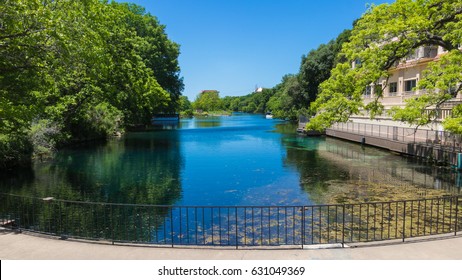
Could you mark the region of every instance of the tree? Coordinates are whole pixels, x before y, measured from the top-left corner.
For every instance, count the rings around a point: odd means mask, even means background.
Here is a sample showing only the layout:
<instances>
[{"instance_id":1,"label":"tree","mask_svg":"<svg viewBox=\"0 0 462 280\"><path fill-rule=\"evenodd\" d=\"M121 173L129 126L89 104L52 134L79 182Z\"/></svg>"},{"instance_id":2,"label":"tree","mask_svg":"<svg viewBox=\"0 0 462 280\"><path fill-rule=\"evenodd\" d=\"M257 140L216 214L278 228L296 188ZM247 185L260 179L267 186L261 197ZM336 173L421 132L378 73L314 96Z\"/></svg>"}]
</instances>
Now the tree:
<instances>
[{"instance_id":1,"label":"tree","mask_svg":"<svg viewBox=\"0 0 462 280\"><path fill-rule=\"evenodd\" d=\"M153 75L160 86L169 93L170 101L167 110L173 112L178 110L180 94L184 88L183 80L180 76L180 69L178 59L180 52L180 48L178 44L168 39L167 35L165 32L165 26L160 24L156 17L146 12L144 7L129 3L120 3L113 2L111 5L124 11L125 15L124 23L130 28L136 31L136 35L144 40L139 46L138 51L140 56L146 66L153 71Z\"/></svg>"},{"instance_id":2,"label":"tree","mask_svg":"<svg viewBox=\"0 0 462 280\"><path fill-rule=\"evenodd\" d=\"M0 8L1 19L0 26L0 133L9 134L23 133L37 111L37 93L41 92L47 85L47 75L43 70L50 55L55 49L54 38L57 33L46 32L51 29L52 15L48 5L40 5L40 1L36 1L1 1Z\"/></svg>"},{"instance_id":3,"label":"tree","mask_svg":"<svg viewBox=\"0 0 462 280\"><path fill-rule=\"evenodd\" d=\"M299 104L306 108L308 108L311 102L315 100L318 94L319 85L330 77L331 70L335 67L336 64L340 62L341 56L338 55L344 42L348 42L351 30L344 30L335 40L331 40L328 44L322 44L315 50L310 51L307 56L303 56L300 68L300 82L303 90L293 96L295 104Z\"/></svg>"},{"instance_id":4,"label":"tree","mask_svg":"<svg viewBox=\"0 0 462 280\"><path fill-rule=\"evenodd\" d=\"M373 101L366 106L361 98L367 85L378 86L379 79L385 79L385 83L381 85L384 89L387 85L388 70L396 63L406 58L409 53L421 46L432 45L440 46L449 51L440 60L430 63L424 76L419 81L418 88L425 89L426 93L409 100L404 108L394 108L391 113L395 120L402 120L413 124L422 125L431 122L435 113L425 114L428 109L436 111L440 105L458 94L461 90L462 74L462 54L458 47L462 42L461 32L462 28L462 0L398 0L392 4L372 5L360 20L356 22L350 38L350 42L344 44L341 53L347 60L339 64L331 71L331 77L321 85L321 93L312 105L312 109L318 114L310 120L309 129L324 129L336 122L345 122L353 114L358 114L364 110L368 112L371 118L383 112L383 107L380 102L382 95L380 90ZM456 115L445 123L447 129L455 131L451 120L460 117L455 109ZM356 68L351 67L351 61L360 61Z\"/></svg>"},{"instance_id":5,"label":"tree","mask_svg":"<svg viewBox=\"0 0 462 280\"><path fill-rule=\"evenodd\" d=\"M96 0L77 1L65 0L60 1L17 0L13 1L1 1L0 10L0 124L0 165L4 155L18 155L8 147L22 147L25 152L30 151L27 141L36 143L41 147L50 147L84 139L103 138L126 126L149 124L153 113L178 110L180 93L183 88L178 65L179 46L169 40L165 33L165 27L159 24L156 18L144 12L144 8L134 5L112 3ZM16 141L21 145L12 145L11 141Z\"/></svg>"},{"instance_id":6,"label":"tree","mask_svg":"<svg viewBox=\"0 0 462 280\"><path fill-rule=\"evenodd\" d=\"M222 108L222 104L219 96L219 92L215 90L204 90L199 94L194 102L193 106L195 110L210 111L214 111L218 110Z\"/></svg>"},{"instance_id":7,"label":"tree","mask_svg":"<svg viewBox=\"0 0 462 280\"><path fill-rule=\"evenodd\" d=\"M298 110L302 104L297 104L293 97L304 90L301 87L299 75L285 75L283 78L281 83L277 85L274 89L275 93L269 100L267 106L268 110L277 118L294 120L298 119Z\"/></svg>"},{"instance_id":8,"label":"tree","mask_svg":"<svg viewBox=\"0 0 462 280\"><path fill-rule=\"evenodd\" d=\"M180 99L180 111L183 111L192 110L192 105L187 96L181 96Z\"/></svg>"}]
</instances>

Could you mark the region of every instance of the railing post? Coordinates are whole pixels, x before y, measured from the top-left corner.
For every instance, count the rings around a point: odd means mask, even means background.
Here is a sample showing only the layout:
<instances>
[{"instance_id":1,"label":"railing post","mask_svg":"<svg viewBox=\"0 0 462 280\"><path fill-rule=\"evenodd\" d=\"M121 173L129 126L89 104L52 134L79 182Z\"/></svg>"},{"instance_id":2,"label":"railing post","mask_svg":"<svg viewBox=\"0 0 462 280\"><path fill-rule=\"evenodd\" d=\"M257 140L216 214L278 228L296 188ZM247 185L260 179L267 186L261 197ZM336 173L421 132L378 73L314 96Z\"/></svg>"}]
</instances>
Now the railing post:
<instances>
[{"instance_id":1,"label":"railing post","mask_svg":"<svg viewBox=\"0 0 462 280\"><path fill-rule=\"evenodd\" d=\"M405 232L406 216L406 201L404 201L403 219L402 237L402 241L405 242Z\"/></svg>"},{"instance_id":2,"label":"railing post","mask_svg":"<svg viewBox=\"0 0 462 280\"><path fill-rule=\"evenodd\" d=\"M115 242L114 241L115 237L114 239L114 219L113 206L111 203L110 207L111 217L110 222L111 232L112 244L113 246Z\"/></svg>"},{"instance_id":3,"label":"railing post","mask_svg":"<svg viewBox=\"0 0 462 280\"><path fill-rule=\"evenodd\" d=\"M302 249L304 249L305 237L305 206L302 206L302 237L301 235L302 239Z\"/></svg>"},{"instance_id":4,"label":"railing post","mask_svg":"<svg viewBox=\"0 0 462 280\"><path fill-rule=\"evenodd\" d=\"M235 209L235 230L236 246L236 250L237 250L239 245L238 238L238 210L236 206Z\"/></svg>"},{"instance_id":5,"label":"railing post","mask_svg":"<svg viewBox=\"0 0 462 280\"><path fill-rule=\"evenodd\" d=\"M15 229L17 232L21 232L21 215L20 206L21 202L17 203L16 204L16 214L13 216L15 216L13 220L15 221L13 222L18 224L16 226L17 228ZM21 197L20 198L19 196L18 201L21 201ZM14 228L14 226L12 227Z\"/></svg>"},{"instance_id":6,"label":"railing post","mask_svg":"<svg viewBox=\"0 0 462 280\"><path fill-rule=\"evenodd\" d=\"M345 240L345 215L346 217L345 212L345 204L343 204L342 207L343 214L342 225L342 248L344 248Z\"/></svg>"},{"instance_id":7,"label":"railing post","mask_svg":"<svg viewBox=\"0 0 462 280\"><path fill-rule=\"evenodd\" d=\"M173 217L173 207L169 207L170 209L170 222L171 238L171 246L173 249L174 245L174 234Z\"/></svg>"},{"instance_id":8,"label":"railing post","mask_svg":"<svg viewBox=\"0 0 462 280\"><path fill-rule=\"evenodd\" d=\"M458 218L459 204L458 206L459 200L459 196L456 196L456 205L455 220L454 233L455 237L457 235L458 227Z\"/></svg>"}]
</instances>

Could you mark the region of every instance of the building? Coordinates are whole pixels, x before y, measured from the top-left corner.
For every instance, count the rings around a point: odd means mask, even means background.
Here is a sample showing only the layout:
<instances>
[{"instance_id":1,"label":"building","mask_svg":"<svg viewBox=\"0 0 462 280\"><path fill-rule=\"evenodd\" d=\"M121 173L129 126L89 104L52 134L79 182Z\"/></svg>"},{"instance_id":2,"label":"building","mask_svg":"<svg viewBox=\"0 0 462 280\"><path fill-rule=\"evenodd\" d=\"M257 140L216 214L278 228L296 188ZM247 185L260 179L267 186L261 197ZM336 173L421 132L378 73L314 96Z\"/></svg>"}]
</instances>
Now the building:
<instances>
[{"instance_id":1,"label":"building","mask_svg":"<svg viewBox=\"0 0 462 280\"><path fill-rule=\"evenodd\" d=\"M366 87L364 95L364 103L367 104L374 100L377 91L383 91L383 97L381 101L385 111L382 116L377 117L378 120L391 120L386 112L395 106L399 106L403 107L405 104L405 100L425 93L424 90L415 89L424 72L427 67L428 63L438 60L446 52L442 47L432 46L421 46L414 51L404 59L389 70L390 76L387 82L384 78L379 81L378 85ZM439 111L437 120L441 121L451 114L452 108L457 104L462 103L462 96L459 94L454 98L443 104ZM352 118L353 121L360 119L359 115ZM358 62L356 61L352 63L354 68Z\"/></svg>"}]
</instances>

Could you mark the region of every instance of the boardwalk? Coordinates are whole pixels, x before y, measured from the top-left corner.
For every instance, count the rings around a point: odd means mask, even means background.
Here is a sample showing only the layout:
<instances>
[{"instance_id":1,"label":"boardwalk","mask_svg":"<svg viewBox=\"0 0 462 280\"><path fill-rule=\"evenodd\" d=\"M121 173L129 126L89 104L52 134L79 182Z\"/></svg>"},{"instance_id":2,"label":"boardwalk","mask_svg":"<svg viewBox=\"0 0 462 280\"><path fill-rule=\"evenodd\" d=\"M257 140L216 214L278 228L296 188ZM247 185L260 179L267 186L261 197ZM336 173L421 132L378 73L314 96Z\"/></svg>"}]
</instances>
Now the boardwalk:
<instances>
[{"instance_id":1,"label":"boardwalk","mask_svg":"<svg viewBox=\"0 0 462 280\"><path fill-rule=\"evenodd\" d=\"M336 124L326 130L326 135L338 138L361 143L387 149L399 153L414 156L435 162L458 166L458 154L462 152L462 146L460 137L447 132L427 129L419 129L401 126L381 125L373 123L369 123L349 122Z\"/></svg>"}]
</instances>

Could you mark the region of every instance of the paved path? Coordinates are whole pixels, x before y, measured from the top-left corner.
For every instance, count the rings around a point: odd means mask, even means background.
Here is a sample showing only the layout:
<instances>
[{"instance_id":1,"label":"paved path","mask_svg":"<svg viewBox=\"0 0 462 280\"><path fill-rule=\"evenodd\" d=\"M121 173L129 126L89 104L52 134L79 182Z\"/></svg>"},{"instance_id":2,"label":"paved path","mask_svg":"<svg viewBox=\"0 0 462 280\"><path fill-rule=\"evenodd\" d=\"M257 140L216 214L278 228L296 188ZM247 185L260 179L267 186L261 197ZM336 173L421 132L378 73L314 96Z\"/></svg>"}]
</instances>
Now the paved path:
<instances>
[{"instance_id":1,"label":"paved path","mask_svg":"<svg viewBox=\"0 0 462 280\"><path fill-rule=\"evenodd\" d=\"M6 230L0 231L0 260L7 260L137 260L264 260L401 260L405 259L412 260L462 260L462 235L422 241L414 241L371 244L347 248L311 249L241 249L237 250L230 248L175 248L117 245L85 242L73 240L61 240L50 237L38 236L28 233L15 233Z\"/></svg>"}]
</instances>

